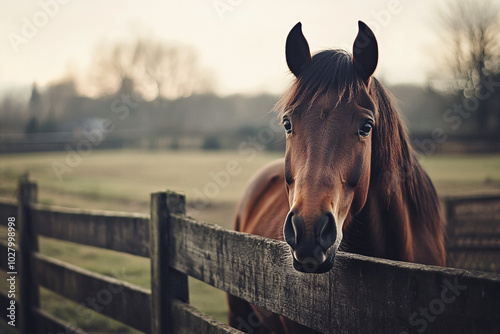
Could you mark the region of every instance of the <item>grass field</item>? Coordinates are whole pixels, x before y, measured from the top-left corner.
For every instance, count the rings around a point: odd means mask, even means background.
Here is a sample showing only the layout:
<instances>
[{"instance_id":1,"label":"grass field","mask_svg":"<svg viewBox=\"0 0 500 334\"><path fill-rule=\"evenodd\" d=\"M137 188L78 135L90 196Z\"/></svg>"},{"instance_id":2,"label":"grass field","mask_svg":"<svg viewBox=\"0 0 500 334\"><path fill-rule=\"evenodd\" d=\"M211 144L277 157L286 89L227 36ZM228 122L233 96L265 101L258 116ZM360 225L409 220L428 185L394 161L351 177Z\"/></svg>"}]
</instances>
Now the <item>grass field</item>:
<instances>
[{"instance_id":1,"label":"grass field","mask_svg":"<svg viewBox=\"0 0 500 334\"><path fill-rule=\"evenodd\" d=\"M127 151L95 151L77 163L73 160L66 173L59 179L53 167L54 163L68 166L66 153L25 154L0 156L0 196L14 198L17 178L28 171L31 179L39 184L39 203L72 207L148 213L150 193L168 188L186 194L188 201L188 214L202 220L214 222L230 229L235 203L243 192L244 186L253 173L263 165L281 156L281 154L258 152L255 157L241 155L236 152L161 152ZM441 196L477 193L500 193L500 155L438 155L423 158L422 162ZM118 278L146 288L150 285L150 268L147 259L65 242L41 238L40 249L42 253L100 273ZM131 329L97 314L82 311L77 305L43 289L43 307L60 317L72 321L91 333L135 333ZM190 280L190 300L196 307L220 320L226 320L225 294L195 280Z\"/></svg>"}]
</instances>

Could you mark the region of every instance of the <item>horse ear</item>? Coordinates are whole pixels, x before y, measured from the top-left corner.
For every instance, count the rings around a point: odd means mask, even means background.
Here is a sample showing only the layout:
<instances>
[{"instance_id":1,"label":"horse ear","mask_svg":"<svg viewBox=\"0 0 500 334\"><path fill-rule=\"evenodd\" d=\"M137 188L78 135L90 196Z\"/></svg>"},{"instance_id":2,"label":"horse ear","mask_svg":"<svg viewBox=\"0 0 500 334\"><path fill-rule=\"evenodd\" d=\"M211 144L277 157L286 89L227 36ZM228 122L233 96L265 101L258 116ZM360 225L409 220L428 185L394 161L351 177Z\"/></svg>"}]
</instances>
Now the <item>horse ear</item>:
<instances>
[{"instance_id":1,"label":"horse ear","mask_svg":"<svg viewBox=\"0 0 500 334\"><path fill-rule=\"evenodd\" d=\"M286 58L287 64L292 73L297 77L298 77L307 64L311 61L311 56L309 46L302 32L301 28L301 24L299 21L292 29L289 33L287 37L286 44Z\"/></svg>"},{"instance_id":2,"label":"horse ear","mask_svg":"<svg viewBox=\"0 0 500 334\"><path fill-rule=\"evenodd\" d=\"M366 83L367 83L377 67L378 57L378 44L373 32L364 22L358 20L358 33L354 42L353 49L353 62L356 69Z\"/></svg>"}]
</instances>

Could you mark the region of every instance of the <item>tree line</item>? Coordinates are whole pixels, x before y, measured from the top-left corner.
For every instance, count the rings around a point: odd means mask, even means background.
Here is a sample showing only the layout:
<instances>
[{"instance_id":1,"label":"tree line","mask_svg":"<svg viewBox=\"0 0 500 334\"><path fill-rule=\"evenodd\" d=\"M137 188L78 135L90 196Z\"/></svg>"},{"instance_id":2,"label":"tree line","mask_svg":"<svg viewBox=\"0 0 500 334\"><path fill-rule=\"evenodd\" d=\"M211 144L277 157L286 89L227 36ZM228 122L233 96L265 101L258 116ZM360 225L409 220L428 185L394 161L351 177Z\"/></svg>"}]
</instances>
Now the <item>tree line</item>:
<instances>
[{"instance_id":1,"label":"tree line","mask_svg":"<svg viewBox=\"0 0 500 334\"><path fill-rule=\"evenodd\" d=\"M96 50L92 64L88 72L89 81L83 86L70 76L41 88L34 83L27 99L13 93L5 95L0 101L0 141L28 139L41 133L74 136L79 130L99 126L102 120L110 120L114 126L113 137L121 139L125 145L146 145L152 148L166 147L176 149L184 147L199 147L207 149L234 148L238 142L256 134L276 116L270 112L279 97L265 94L256 96L235 95L221 98L214 93L216 79L213 73L200 65L197 52L190 46L162 42L151 38L142 37L134 41L101 46ZM492 1L457 0L448 2L437 14L441 45L436 51L436 69L430 74L427 86L398 85L389 88L399 101L412 132L419 134L429 133L438 128L449 134L460 136L497 136L500 123L500 22L499 11ZM281 149L284 141L280 136L278 141L267 148Z\"/></svg>"}]
</instances>

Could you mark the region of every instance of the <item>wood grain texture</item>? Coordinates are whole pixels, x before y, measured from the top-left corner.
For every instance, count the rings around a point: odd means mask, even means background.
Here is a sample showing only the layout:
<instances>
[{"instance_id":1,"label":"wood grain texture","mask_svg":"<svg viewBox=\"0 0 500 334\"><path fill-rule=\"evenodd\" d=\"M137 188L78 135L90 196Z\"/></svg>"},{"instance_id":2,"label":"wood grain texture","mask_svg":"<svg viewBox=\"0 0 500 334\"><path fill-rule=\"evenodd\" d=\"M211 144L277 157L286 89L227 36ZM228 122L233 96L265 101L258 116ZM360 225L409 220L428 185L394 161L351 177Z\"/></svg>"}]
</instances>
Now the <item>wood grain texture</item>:
<instances>
[{"instance_id":1,"label":"wood grain texture","mask_svg":"<svg viewBox=\"0 0 500 334\"><path fill-rule=\"evenodd\" d=\"M151 292L147 290L119 280L89 271L37 253L34 257L34 269L40 285L80 304L81 307L88 307L146 333L151 333L150 320L150 306Z\"/></svg>"},{"instance_id":2,"label":"wood grain texture","mask_svg":"<svg viewBox=\"0 0 500 334\"><path fill-rule=\"evenodd\" d=\"M39 235L57 239L69 241L81 244L104 248L145 257L149 257L149 216L140 214L112 212L104 211L72 209L60 207L54 207L37 204L32 206L32 216L35 222L34 231Z\"/></svg>"},{"instance_id":3,"label":"wood grain texture","mask_svg":"<svg viewBox=\"0 0 500 334\"><path fill-rule=\"evenodd\" d=\"M216 320L211 317L200 312L190 305L179 300L175 300L172 304L172 327L174 333L193 334L241 334L242 332Z\"/></svg>"},{"instance_id":4,"label":"wood grain texture","mask_svg":"<svg viewBox=\"0 0 500 334\"><path fill-rule=\"evenodd\" d=\"M150 243L151 271L151 290L152 294L151 303L151 331L156 334L173 333L172 322L172 301L177 298L188 303L188 280L187 275L176 270L168 266L169 255L170 249L164 241L170 239L166 236L169 232L171 214L185 214L185 197L175 193L158 192L151 195Z\"/></svg>"},{"instance_id":5,"label":"wood grain texture","mask_svg":"<svg viewBox=\"0 0 500 334\"><path fill-rule=\"evenodd\" d=\"M425 333L497 333L500 328L500 275L392 261L339 252L336 258L334 269L327 274L306 274L295 271L292 267L289 249L285 243L246 234L225 230L217 226L202 223L176 214L171 220L168 243L170 250L170 265L176 269L264 308L283 315L305 325L326 333L397 333L414 332L425 325ZM442 305L437 316L430 315L431 322L420 315L421 309ZM453 295L448 286L455 286L459 296Z\"/></svg>"}]
</instances>

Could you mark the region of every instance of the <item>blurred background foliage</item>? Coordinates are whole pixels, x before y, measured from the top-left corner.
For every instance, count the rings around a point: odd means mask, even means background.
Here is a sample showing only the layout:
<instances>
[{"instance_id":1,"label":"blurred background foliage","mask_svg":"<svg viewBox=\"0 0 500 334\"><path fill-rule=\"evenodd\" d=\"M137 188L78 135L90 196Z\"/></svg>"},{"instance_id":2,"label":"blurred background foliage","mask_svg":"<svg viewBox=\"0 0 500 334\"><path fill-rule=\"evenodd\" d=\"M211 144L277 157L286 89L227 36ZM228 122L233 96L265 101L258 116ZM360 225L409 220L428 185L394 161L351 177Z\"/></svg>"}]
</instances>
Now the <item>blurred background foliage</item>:
<instances>
[{"instance_id":1,"label":"blurred background foliage","mask_svg":"<svg viewBox=\"0 0 500 334\"><path fill-rule=\"evenodd\" d=\"M0 153L64 149L64 143L76 144L83 129L98 129L109 119L113 129L96 148L209 149L235 149L242 140L255 135L276 116L270 112L279 97L268 94L220 96L216 94L217 74L200 65L198 51L191 46L177 43L170 43L144 36L131 41L121 41L95 48L85 83L79 82L69 74L41 87L35 83L29 88L5 90L0 99ZM451 1L437 13L437 30L441 43L436 49L435 68L429 73L427 85L396 85L388 87L399 101L413 138L428 138L434 129L440 128L450 139L439 147L445 150L497 150L500 121L500 34L499 11L492 1ZM283 150L283 140L266 148L273 150Z\"/></svg>"}]
</instances>

